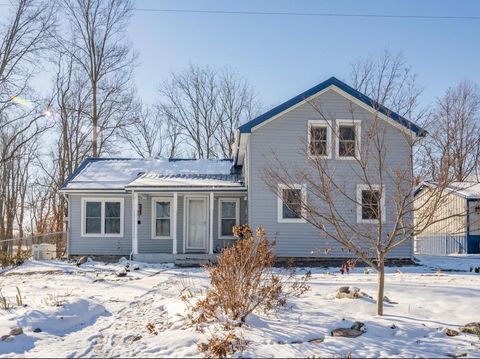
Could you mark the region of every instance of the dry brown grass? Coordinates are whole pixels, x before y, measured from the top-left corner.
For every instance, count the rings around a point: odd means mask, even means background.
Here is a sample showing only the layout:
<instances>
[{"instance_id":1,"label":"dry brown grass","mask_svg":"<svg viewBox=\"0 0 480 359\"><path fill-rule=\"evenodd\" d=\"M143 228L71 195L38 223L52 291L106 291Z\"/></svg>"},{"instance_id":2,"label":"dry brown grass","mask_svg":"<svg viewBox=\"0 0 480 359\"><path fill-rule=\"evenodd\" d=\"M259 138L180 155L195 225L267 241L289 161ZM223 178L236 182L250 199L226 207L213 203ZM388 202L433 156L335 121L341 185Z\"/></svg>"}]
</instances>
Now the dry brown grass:
<instances>
[{"instance_id":1,"label":"dry brown grass","mask_svg":"<svg viewBox=\"0 0 480 359\"><path fill-rule=\"evenodd\" d=\"M201 343L198 345L198 349L205 357L210 358L224 358L237 352L241 352L245 350L248 343L243 339L239 337L233 332L228 332L222 335L215 335L210 338L207 343Z\"/></svg>"},{"instance_id":2,"label":"dry brown grass","mask_svg":"<svg viewBox=\"0 0 480 359\"><path fill-rule=\"evenodd\" d=\"M7 251L0 251L0 264L1 268L5 268L11 266L15 266L20 265L31 258L32 254L31 250L27 249L28 250L19 250L14 254Z\"/></svg>"},{"instance_id":3,"label":"dry brown grass","mask_svg":"<svg viewBox=\"0 0 480 359\"><path fill-rule=\"evenodd\" d=\"M211 321L217 321L227 329L242 326L248 315L257 310L265 313L276 310L286 304L289 297L303 295L309 288L307 282L310 277L310 273L298 277L293 269L289 269L280 275L273 267L275 260L273 252L275 242L268 241L265 232L262 228L258 228L255 237L247 225L234 228L234 234L237 240L232 247L224 249L218 257L218 264L205 266L206 271L210 274L211 282L205 298L197 302L193 309L196 324Z\"/></svg>"}]
</instances>

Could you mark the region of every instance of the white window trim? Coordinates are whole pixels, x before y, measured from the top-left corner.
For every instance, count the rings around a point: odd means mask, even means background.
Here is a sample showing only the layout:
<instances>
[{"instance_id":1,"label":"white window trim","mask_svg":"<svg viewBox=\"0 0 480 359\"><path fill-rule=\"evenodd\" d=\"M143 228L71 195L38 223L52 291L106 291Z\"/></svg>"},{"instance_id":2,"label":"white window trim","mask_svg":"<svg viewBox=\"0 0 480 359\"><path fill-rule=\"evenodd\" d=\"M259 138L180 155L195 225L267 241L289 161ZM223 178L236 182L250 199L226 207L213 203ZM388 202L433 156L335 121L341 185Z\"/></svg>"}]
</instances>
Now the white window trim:
<instances>
[{"instance_id":1,"label":"white window trim","mask_svg":"<svg viewBox=\"0 0 480 359\"><path fill-rule=\"evenodd\" d=\"M177 215L173 212L173 197L153 197L152 200L152 205L151 218L152 216L151 225L151 235L152 239L173 239L173 230L172 226L175 221L173 220L173 216ZM156 233L156 202L169 202L170 206L170 235L168 236L157 236Z\"/></svg>"},{"instance_id":2,"label":"white window trim","mask_svg":"<svg viewBox=\"0 0 480 359\"><path fill-rule=\"evenodd\" d=\"M277 203L277 223L306 223L306 220L304 218L306 215L306 210L303 205L301 211L302 213L302 218L283 218L283 189L301 189L302 202L306 202L306 185L298 184L287 185L283 184L278 184Z\"/></svg>"},{"instance_id":3,"label":"white window trim","mask_svg":"<svg viewBox=\"0 0 480 359\"><path fill-rule=\"evenodd\" d=\"M308 123L308 128L307 139L308 137L307 149L308 157L316 159L316 158L325 159L331 159L332 157L332 151L331 147L332 139L332 130L331 132L332 126L331 121L323 120L309 120ZM327 128L327 155L321 155L317 156L313 155L310 152L311 134L311 128L312 126L325 127Z\"/></svg>"},{"instance_id":4,"label":"white window trim","mask_svg":"<svg viewBox=\"0 0 480 359\"><path fill-rule=\"evenodd\" d=\"M336 119L335 131L336 135L335 142L335 153L336 159L341 160L354 160L360 158L361 146L361 120L347 119ZM346 157L347 156L339 156L339 129L340 125L355 125L355 157L350 156Z\"/></svg>"},{"instance_id":5,"label":"white window trim","mask_svg":"<svg viewBox=\"0 0 480 359\"><path fill-rule=\"evenodd\" d=\"M357 184L357 223L368 224L378 224L380 220L376 219L362 219L362 190L379 190L381 193L380 207L381 213L381 222L384 223L386 222L385 198L385 187L380 185L372 185L370 186L366 184Z\"/></svg>"},{"instance_id":6,"label":"white window trim","mask_svg":"<svg viewBox=\"0 0 480 359\"><path fill-rule=\"evenodd\" d=\"M218 238L221 239L229 239L234 238L233 232L231 235L222 235L221 229L222 215L222 203L225 202L233 202L236 204L235 209L235 225L238 226L240 222L240 218L239 210L240 202L239 198L219 198L218 205Z\"/></svg>"},{"instance_id":7,"label":"white window trim","mask_svg":"<svg viewBox=\"0 0 480 359\"><path fill-rule=\"evenodd\" d=\"M88 197L82 197L81 220L82 221L81 228L81 237L100 238L122 238L124 234L124 198L110 198ZM105 233L105 202L120 202L120 234L109 233ZM101 233L86 233L86 202L101 202Z\"/></svg>"}]
</instances>

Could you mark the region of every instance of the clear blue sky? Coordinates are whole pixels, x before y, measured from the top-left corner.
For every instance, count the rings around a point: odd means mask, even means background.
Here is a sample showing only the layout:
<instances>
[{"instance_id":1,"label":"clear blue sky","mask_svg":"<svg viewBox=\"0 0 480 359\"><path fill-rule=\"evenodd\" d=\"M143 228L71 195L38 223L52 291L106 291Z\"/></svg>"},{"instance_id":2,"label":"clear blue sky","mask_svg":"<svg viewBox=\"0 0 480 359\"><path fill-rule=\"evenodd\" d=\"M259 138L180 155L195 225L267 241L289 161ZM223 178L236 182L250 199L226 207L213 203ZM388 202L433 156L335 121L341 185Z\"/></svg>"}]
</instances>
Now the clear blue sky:
<instances>
[{"instance_id":1,"label":"clear blue sky","mask_svg":"<svg viewBox=\"0 0 480 359\"><path fill-rule=\"evenodd\" d=\"M427 105L451 86L464 79L471 79L480 85L480 20L412 19L251 15L171 13L135 11L127 32L128 39L139 54L139 66L136 70L136 85L140 96L147 102L155 102L158 84L173 71L181 71L190 63L215 67L230 67L249 80L266 107L280 103L333 75L347 81L351 62L361 57L380 55L387 47L393 54L402 50L424 89L423 104ZM461 16L480 16L480 0L296 0L245 0L241 1L217 0L135 0L136 8L295 12L365 14ZM37 81L42 90L49 89L53 74L43 73ZM0 9L0 21L10 9L3 5Z\"/></svg>"},{"instance_id":2,"label":"clear blue sky","mask_svg":"<svg viewBox=\"0 0 480 359\"><path fill-rule=\"evenodd\" d=\"M426 104L442 94L446 88L465 78L472 79L480 85L480 20L413 19L296 17L260 15L196 14L143 12L135 12L127 34L139 55L140 64L136 77L139 94L147 101L155 100L157 84L172 71L179 71L191 63L216 67L228 66L236 70L252 84L267 107L285 100L333 75L341 79L347 79L352 61L360 57L380 54L386 48L395 53L402 50L425 89L423 100ZM298 12L347 13L367 13L401 15L437 15L480 16L480 0L404 0L400 1L358 0L341 1L327 0L300 0L296 1L276 0L253 1L185 0L136 0L136 7L141 8Z\"/></svg>"}]
</instances>

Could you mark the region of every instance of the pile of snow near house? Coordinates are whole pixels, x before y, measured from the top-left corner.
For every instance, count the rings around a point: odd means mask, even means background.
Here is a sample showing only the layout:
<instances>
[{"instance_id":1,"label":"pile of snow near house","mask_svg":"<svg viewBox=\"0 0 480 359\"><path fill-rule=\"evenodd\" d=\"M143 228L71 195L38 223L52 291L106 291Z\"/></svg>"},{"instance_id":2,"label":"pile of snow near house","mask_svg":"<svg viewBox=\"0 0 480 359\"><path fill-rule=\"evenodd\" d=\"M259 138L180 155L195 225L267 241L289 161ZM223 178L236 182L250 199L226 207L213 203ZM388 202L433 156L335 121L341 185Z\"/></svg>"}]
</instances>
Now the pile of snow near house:
<instances>
[{"instance_id":1,"label":"pile of snow near house","mask_svg":"<svg viewBox=\"0 0 480 359\"><path fill-rule=\"evenodd\" d=\"M30 261L19 267L4 270L0 278L0 337L0 356L9 357L133 357L185 357L202 356L197 347L206 340L213 332L196 330L189 324L187 304L179 298L186 289L192 298L202 298L210 280L201 268L177 268L167 265L153 265L124 261L112 264L89 261L78 267L73 263L57 261ZM271 315L256 313L250 316L240 332L247 345L244 351L234 355L249 357L460 357L480 357L480 338L461 328L468 323L479 322L478 295L480 291L480 275L471 269L480 267L480 256L451 256L446 257L421 257L421 265L387 269L385 314L382 318L375 315L375 298L376 274L359 266L348 275L341 275L336 268L299 269L299 275L305 270L312 270L311 289L302 298L292 298L285 308ZM333 336L342 333L338 328L353 329L354 337ZM343 287L341 291L360 294L337 298L338 290ZM5 304L11 308L2 309Z\"/></svg>"}]
</instances>

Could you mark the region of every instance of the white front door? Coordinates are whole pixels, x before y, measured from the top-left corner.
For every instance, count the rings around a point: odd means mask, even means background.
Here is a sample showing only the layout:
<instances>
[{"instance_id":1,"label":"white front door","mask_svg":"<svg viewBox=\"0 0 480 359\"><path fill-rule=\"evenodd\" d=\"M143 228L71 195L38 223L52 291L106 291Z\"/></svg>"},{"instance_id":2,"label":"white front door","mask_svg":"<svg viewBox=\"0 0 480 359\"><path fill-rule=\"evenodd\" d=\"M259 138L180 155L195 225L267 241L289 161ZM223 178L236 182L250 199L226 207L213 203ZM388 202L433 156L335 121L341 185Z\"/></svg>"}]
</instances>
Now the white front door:
<instances>
[{"instance_id":1,"label":"white front door","mask_svg":"<svg viewBox=\"0 0 480 359\"><path fill-rule=\"evenodd\" d=\"M205 252L207 248L206 247L208 231L207 230L207 202L206 198L187 198L187 218L186 249L191 251L194 250Z\"/></svg>"}]
</instances>

